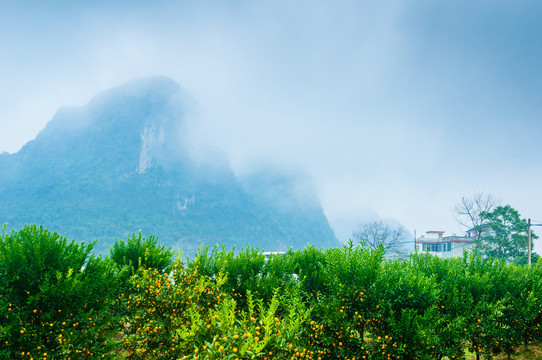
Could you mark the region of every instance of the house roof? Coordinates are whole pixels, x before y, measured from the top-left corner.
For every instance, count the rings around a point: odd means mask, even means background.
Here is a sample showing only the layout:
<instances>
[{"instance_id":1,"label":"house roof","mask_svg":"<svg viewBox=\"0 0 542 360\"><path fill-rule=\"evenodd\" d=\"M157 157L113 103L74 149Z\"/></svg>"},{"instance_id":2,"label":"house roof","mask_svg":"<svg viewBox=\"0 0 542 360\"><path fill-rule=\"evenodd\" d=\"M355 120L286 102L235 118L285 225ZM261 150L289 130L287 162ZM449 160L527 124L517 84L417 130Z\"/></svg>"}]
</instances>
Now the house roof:
<instances>
[{"instance_id":1,"label":"house roof","mask_svg":"<svg viewBox=\"0 0 542 360\"><path fill-rule=\"evenodd\" d=\"M444 239L440 240L434 239L419 239L418 238L417 243L430 244L441 244L450 242L463 243L474 243L477 241L466 238L453 238L451 239Z\"/></svg>"}]
</instances>

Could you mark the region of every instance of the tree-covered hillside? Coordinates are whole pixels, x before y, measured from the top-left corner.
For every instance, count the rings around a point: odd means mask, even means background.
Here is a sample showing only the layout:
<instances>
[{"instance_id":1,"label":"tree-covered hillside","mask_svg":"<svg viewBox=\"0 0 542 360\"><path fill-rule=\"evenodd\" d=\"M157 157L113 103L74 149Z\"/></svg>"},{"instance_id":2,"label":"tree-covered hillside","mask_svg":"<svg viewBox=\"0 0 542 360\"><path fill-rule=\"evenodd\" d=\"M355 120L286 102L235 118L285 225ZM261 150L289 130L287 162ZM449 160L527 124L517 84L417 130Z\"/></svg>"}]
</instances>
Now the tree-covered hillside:
<instances>
[{"instance_id":1,"label":"tree-covered hillside","mask_svg":"<svg viewBox=\"0 0 542 360\"><path fill-rule=\"evenodd\" d=\"M42 224L53 230L81 240L99 239L96 249L100 252L107 251L115 239L137 231L158 236L161 243L192 254L200 244L222 243L228 247L250 245L272 251L303 247L308 243L320 246L336 246L337 242L314 193L310 202L292 195L299 191L297 178L274 173L272 169L265 169L265 181L253 181L263 177L257 175L246 181L238 179L223 159L219 166L199 165L188 156L186 124L184 118L186 109L183 92L173 80L159 77L138 80L100 94L83 107L61 109L33 141L28 142L17 154L0 154L0 223L8 223L8 228L19 228L24 224L33 223Z\"/></svg>"}]
</instances>

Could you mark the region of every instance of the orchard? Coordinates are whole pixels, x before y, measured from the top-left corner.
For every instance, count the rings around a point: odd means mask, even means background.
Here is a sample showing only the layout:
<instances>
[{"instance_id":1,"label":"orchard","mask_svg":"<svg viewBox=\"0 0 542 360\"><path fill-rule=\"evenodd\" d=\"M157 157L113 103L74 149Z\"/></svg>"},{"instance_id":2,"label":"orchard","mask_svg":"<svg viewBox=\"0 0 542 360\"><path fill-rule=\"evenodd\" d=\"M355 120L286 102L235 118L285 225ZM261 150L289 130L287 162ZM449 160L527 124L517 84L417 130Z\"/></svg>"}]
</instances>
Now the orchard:
<instances>
[{"instance_id":1,"label":"orchard","mask_svg":"<svg viewBox=\"0 0 542 360\"><path fill-rule=\"evenodd\" d=\"M0 235L0 359L347 359L465 359L467 352L488 360L499 354L511 355L519 346L540 342L542 338L542 263L519 266L469 253L460 258L440 259L427 254L412 254L408 260L384 260L384 248L370 249L351 242L341 248L321 249L309 246L301 250L265 257L261 250L248 247L239 251L202 247L191 261L159 245L155 237L142 238L141 234L116 241L109 257L92 256L93 244L78 243L39 226L25 226L22 230L8 232L4 229Z\"/></svg>"}]
</instances>

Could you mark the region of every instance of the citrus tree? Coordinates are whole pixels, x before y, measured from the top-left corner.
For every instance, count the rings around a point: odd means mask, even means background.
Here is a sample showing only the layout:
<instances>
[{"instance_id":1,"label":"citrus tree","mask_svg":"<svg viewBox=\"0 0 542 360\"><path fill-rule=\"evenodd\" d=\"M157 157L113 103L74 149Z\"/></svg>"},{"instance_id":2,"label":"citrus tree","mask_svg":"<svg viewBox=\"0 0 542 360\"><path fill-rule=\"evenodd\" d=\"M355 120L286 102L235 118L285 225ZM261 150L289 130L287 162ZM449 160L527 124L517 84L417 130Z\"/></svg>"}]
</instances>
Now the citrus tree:
<instances>
[{"instance_id":1,"label":"citrus tree","mask_svg":"<svg viewBox=\"0 0 542 360\"><path fill-rule=\"evenodd\" d=\"M114 345L114 335L120 331L116 325L115 314L111 310L115 300L122 271L112 261L90 255L94 244L77 243L42 227L31 225L17 231L6 232L5 227L0 236L0 308L2 315L0 319L0 358L12 359L49 358L75 358L110 357Z\"/></svg>"}]
</instances>

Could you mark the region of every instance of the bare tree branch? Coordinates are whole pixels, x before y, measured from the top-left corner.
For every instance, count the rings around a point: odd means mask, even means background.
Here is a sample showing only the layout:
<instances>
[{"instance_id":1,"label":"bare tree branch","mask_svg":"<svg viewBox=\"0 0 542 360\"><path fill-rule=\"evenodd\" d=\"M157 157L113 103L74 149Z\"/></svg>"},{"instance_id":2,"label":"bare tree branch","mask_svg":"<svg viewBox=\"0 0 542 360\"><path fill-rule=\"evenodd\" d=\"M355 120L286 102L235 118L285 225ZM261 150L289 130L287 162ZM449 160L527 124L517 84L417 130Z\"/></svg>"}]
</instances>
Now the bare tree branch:
<instances>
[{"instance_id":1,"label":"bare tree branch","mask_svg":"<svg viewBox=\"0 0 542 360\"><path fill-rule=\"evenodd\" d=\"M352 236L354 240L362 243L366 246L375 249L383 245L385 249L385 255L388 251L395 252L400 252L404 238L403 232L400 228L396 228L385 224L381 221L374 221L360 225L357 230L353 232Z\"/></svg>"},{"instance_id":2,"label":"bare tree branch","mask_svg":"<svg viewBox=\"0 0 542 360\"><path fill-rule=\"evenodd\" d=\"M501 201L490 193L479 192L470 197L462 197L460 201L456 204L452 210L452 213L456 221L462 226L468 229L479 227L485 224L485 219L480 215L485 212L490 212L500 205Z\"/></svg>"}]
</instances>

